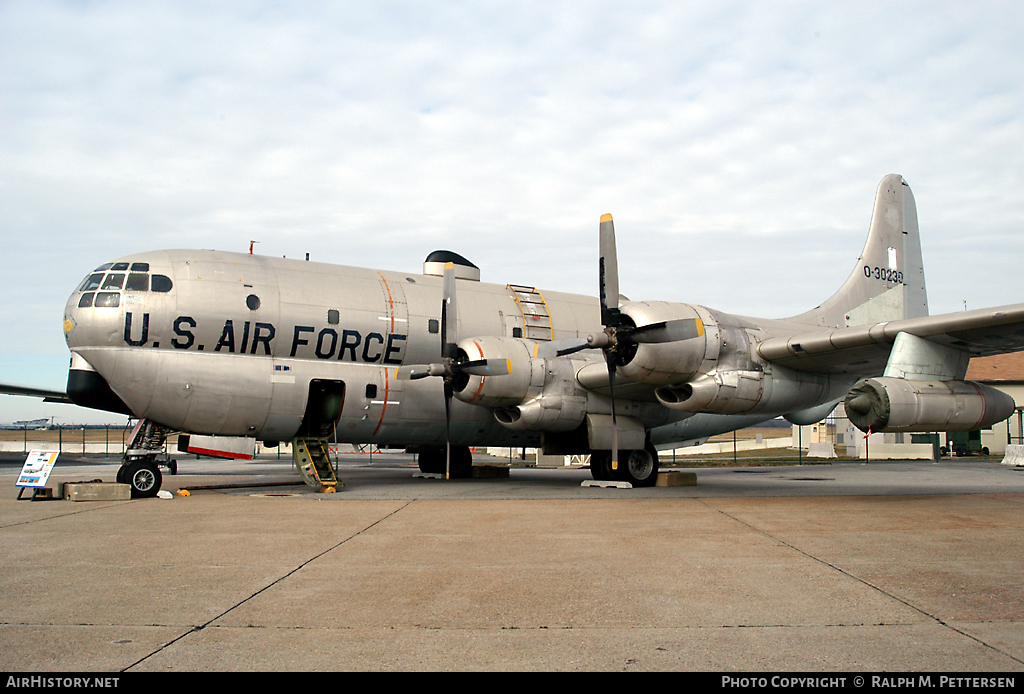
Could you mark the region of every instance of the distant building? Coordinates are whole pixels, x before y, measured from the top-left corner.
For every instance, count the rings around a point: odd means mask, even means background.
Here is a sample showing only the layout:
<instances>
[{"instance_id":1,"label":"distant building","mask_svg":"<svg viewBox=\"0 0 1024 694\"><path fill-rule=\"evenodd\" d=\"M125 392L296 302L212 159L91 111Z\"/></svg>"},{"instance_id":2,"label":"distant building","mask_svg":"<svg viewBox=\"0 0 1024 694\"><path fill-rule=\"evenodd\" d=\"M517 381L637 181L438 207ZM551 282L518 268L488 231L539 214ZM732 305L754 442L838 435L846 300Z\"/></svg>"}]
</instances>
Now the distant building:
<instances>
[{"instance_id":1,"label":"distant building","mask_svg":"<svg viewBox=\"0 0 1024 694\"><path fill-rule=\"evenodd\" d=\"M971 359L967 373L967 380L977 381L998 389L1010 395L1016 403L1016 411L1009 420L994 425L989 436L987 432L983 432L983 443L994 453L1004 453L1007 443L1021 444L1024 419L1024 352L1018 352L987 357L978 357Z\"/></svg>"},{"instance_id":2,"label":"distant building","mask_svg":"<svg viewBox=\"0 0 1024 694\"><path fill-rule=\"evenodd\" d=\"M38 429L45 429L49 426L50 420L47 418L40 419L16 421L12 425L17 428Z\"/></svg>"}]
</instances>

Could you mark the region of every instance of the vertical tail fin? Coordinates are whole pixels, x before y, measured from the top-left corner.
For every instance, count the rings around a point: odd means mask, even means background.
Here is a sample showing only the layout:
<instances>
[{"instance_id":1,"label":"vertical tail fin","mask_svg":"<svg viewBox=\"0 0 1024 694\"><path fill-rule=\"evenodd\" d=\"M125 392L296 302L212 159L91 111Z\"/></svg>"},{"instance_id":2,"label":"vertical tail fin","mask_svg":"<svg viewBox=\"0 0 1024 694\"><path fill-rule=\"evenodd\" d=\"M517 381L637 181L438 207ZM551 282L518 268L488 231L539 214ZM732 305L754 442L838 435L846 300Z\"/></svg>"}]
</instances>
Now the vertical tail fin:
<instances>
[{"instance_id":1,"label":"vertical tail fin","mask_svg":"<svg viewBox=\"0 0 1024 694\"><path fill-rule=\"evenodd\" d=\"M794 322L839 328L928 315L927 298L915 200L909 186L899 174L891 174L883 178L877 189L871 225L865 246L854 270L839 290L825 302L810 311L787 319Z\"/></svg>"}]
</instances>

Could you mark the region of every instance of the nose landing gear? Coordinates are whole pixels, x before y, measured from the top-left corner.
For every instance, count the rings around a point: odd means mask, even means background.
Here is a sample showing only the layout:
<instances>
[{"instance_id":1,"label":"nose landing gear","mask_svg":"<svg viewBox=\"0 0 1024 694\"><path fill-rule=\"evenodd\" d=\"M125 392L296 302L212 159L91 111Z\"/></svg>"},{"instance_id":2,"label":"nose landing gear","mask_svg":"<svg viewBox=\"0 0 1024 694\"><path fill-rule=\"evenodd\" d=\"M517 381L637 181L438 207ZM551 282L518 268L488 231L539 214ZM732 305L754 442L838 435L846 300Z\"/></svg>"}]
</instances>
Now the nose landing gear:
<instances>
[{"instance_id":1,"label":"nose landing gear","mask_svg":"<svg viewBox=\"0 0 1024 694\"><path fill-rule=\"evenodd\" d=\"M171 430L146 419L141 419L133 430L116 478L119 483L129 484L132 498L149 498L157 496L162 484L162 474L159 468L158 456L164 451L164 443ZM172 474L176 474L176 463L168 459L164 463Z\"/></svg>"}]
</instances>

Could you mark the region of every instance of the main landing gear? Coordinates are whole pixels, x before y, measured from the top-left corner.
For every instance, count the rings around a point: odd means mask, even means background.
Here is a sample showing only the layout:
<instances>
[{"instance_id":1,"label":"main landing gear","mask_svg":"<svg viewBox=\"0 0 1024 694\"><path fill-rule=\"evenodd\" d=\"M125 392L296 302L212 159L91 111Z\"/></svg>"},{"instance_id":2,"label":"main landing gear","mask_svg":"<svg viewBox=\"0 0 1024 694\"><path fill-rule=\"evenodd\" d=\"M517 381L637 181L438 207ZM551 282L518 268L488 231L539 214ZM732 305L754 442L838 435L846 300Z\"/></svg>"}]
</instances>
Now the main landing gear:
<instances>
[{"instance_id":1,"label":"main landing gear","mask_svg":"<svg viewBox=\"0 0 1024 694\"><path fill-rule=\"evenodd\" d=\"M647 487L654 486L657 480L659 467L657 451L649 443L644 449L634 450L619 450L618 470L612 470L611 450L593 451L591 455L591 472L594 479L600 481L623 481L628 482L635 487Z\"/></svg>"},{"instance_id":2,"label":"main landing gear","mask_svg":"<svg viewBox=\"0 0 1024 694\"><path fill-rule=\"evenodd\" d=\"M421 472L431 474L446 474L446 448L442 446L425 446L420 448L417 457L418 466ZM452 446L450 450L450 460L447 465L450 478L454 479L472 477L472 453L468 446Z\"/></svg>"}]
</instances>

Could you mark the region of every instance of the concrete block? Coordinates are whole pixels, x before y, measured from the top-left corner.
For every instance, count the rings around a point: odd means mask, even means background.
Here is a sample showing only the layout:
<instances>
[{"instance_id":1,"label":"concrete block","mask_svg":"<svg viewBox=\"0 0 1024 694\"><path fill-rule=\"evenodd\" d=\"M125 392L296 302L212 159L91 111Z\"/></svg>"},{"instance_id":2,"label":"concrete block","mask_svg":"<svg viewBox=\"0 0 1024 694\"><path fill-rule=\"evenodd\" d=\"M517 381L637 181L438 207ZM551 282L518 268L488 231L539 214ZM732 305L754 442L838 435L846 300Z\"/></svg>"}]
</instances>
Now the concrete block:
<instances>
[{"instance_id":1,"label":"concrete block","mask_svg":"<svg viewBox=\"0 0 1024 694\"><path fill-rule=\"evenodd\" d=\"M1001 462L1005 465L1018 466L1024 466L1024 445L1018 445L1007 445L1005 451L1004 458Z\"/></svg>"},{"instance_id":2,"label":"concrete block","mask_svg":"<svg viewBox=\"0 0 1024 694\"><path fill-rule=\"evenodd\" d=\"M655 486L662 487L697 486L697 478L696 473L690 472L661 472L658 476Z\"/></svg>"},{"instance_id":3,"label":"concrete block","mask_svg":"<svg viewBox=\"0 0 1024 694\"><path fill-rule=\"evenodd\" d=\"M73 501L99 501L128 500L132 497L130 485L117 483L90 482L88 483L64 483L64 498Z\"/></svg>"}]
</instances>

